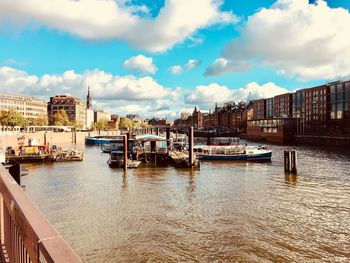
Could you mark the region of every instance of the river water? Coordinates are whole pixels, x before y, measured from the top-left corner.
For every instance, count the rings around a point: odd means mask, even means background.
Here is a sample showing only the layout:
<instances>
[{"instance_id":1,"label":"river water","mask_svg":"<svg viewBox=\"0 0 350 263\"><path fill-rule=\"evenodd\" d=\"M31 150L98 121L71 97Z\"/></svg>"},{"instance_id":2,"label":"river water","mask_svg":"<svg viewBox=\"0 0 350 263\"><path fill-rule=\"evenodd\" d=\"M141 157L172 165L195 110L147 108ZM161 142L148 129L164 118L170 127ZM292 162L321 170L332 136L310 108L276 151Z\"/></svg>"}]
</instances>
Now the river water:
<instances>
[{"instance_id":1,"label":"river water","mask_svg":"<svg viewBox=\"0 0 350 263\"><path fill-rule=\"evenodd\" d=\"M85 147L80 145L85 151L84 162L24 165L29 174L21 179L29 196L58 231L72 247L84 262L350 262L350 153L313 147L291 147L268 145L273 151L272 163L202 162L199 170L176 169L172 167L145 167L125 172L119 169L110 169L106 163L109 154L103 154L98 147ZM298 176L285 176L283 169L283 150L298 150Z\"/></svg>"}]
</instances>

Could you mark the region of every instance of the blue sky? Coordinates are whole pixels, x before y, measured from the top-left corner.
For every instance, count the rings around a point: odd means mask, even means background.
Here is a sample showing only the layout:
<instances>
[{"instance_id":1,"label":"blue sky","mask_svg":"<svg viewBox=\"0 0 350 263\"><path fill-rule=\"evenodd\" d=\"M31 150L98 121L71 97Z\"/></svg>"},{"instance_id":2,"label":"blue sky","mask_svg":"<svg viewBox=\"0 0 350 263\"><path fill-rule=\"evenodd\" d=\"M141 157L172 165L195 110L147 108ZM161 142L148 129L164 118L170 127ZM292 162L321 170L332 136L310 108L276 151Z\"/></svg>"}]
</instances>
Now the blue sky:
<instances>
[{"instance_id":1,"label":"blue sky","mask_svg":"<svg viewBox=\"0 0 350 263\"><path fill-rule=\"evenodd\" d=\"M82 0L78 1L64 0L0 0L0 91L46 98L53 95L67 93L84 99L89 84L95 101L93 107L107 109L117 114L137 113L145 117L164 116L174 119L183 111L191 111L196 105L204 111L226 101L270 96L350 77L350 42L348 38L350 31L350 1L332 0L309 4L307 0L248 0L244 1L192 0L133 0Z\"/></svg>"}]
</instances>

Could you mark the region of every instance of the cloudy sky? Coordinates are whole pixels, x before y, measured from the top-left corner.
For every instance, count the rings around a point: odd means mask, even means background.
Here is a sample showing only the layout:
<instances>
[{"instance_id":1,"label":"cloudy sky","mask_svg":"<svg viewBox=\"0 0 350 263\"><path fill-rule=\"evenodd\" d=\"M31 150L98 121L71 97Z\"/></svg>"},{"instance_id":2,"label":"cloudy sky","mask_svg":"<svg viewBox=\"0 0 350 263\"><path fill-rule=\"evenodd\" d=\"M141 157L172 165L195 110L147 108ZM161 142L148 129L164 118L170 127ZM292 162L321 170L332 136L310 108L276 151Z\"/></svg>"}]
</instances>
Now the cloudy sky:
<instances>
[{"instance_id":1,"label":"cloudy sky","mask_svg":"<svg viewBox=\"0 0 350 263\"><path fill-rule=\"evenodd\" d=\"M144 117L163 116L174 119L183 111L191 111L197 105L203 112L213 108L216 102L220 104L229 101L266 97L350 77L350 1L344 0L313 1L303 0L248 0L242 1L222 0L0 0L0 92L34 96L47 99L51 96L61 94L73 95L85 100L88 84L91 89L94 108L106 109L121 115L132 113L139 114Z\"/></svg>"}]
</instances>

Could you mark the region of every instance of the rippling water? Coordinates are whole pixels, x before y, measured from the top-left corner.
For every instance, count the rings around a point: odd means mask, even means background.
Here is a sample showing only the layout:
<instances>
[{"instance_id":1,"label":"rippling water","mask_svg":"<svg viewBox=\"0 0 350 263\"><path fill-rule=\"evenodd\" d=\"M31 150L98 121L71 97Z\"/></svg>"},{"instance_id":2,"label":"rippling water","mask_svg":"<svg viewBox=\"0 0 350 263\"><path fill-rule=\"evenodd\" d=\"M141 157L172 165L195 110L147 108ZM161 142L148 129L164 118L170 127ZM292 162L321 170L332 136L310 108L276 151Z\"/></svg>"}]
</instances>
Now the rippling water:
<instances>
[{"instance_id":1,"label":"rippling water","mask_svg":"<svg viewBox=\"0 0 350 263\"><path fill-rule=\"evenodd\" d=\"M283 150L292 148L279 146L269 146L274 150L272 163L202 162L199 172L169 167L161 168L146 167L125 172L117 169L110 169L106 163L108 155L101 153L99 147L85 147L85 158L83 162L25 165L29 174L21 179L26 188L26 192L29 196L59 232L85 262L290 262L350 262L350 154L313 147L292 147L298 151L298 176L285 176L283 169Z\"/></svg>"}]
</instances>

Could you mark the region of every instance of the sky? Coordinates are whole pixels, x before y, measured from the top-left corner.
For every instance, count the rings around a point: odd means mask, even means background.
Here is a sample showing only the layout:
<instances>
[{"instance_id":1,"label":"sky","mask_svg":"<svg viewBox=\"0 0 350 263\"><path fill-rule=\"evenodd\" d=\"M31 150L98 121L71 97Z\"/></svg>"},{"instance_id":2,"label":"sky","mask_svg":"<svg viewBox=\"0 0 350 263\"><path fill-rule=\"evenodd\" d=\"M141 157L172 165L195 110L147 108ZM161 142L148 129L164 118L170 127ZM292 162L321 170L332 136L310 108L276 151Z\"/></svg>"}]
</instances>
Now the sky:
<instances>
[{"instance_id":1,"label":"sky","mask_svg":"<svg viewBox=\"0 0 350 263\"><path fill-rule=\"evenodd\" d=\"M89 85L95 109L104 109L123 116L127 114L138 114L145 118L157 117L178 118L181 112L192 112L195 106L205 112L228 101L246 101L258 98L265 98L350 77L350 0L248 0L242 1L224 0L32 0L0 0L0 92L37 97L47 99L51 96L65 94L85 99Z\"/></svg>"}]
</instances>

